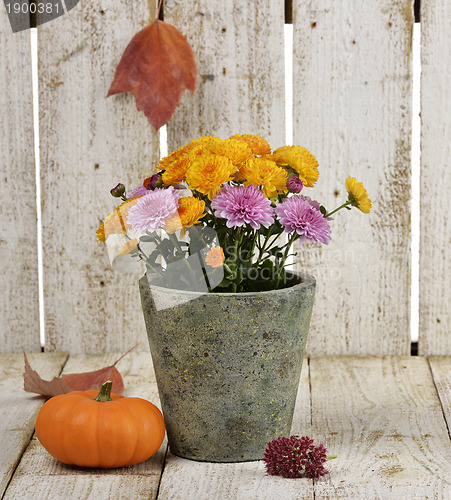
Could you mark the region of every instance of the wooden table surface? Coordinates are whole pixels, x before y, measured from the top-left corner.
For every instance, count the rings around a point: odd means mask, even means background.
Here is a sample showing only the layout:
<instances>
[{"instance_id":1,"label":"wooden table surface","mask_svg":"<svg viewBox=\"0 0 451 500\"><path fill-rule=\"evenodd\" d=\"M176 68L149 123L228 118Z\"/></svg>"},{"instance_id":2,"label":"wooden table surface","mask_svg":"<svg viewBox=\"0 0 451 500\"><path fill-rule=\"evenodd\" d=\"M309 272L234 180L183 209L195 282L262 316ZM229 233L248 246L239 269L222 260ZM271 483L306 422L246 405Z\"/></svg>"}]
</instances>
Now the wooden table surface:
<instances>
[{"instance_id":1,"label":"wooden table surface","mask_svg":"<svg viewBox=\"0 0 451 500\"><path fill-rule=\"evenodd\" d=\"M299 435L308 435L325 444L329 454L337 454L338 458L327 463L330 474L321 480L295 479L268 476L261 461L231 464L200 463L179 458L167 451L166 440L155 456L136 466L109 470L80 468L59 463L44 450L34 435L34 421L44 399L23 391L23 356L19 354L1 354L0 359L0 497L6 499L126 499L237 500L272 499L283 500L348 498L363 499L451 499L451 357L346 356L312 357L304 365L292 432ZM118 354L68 356L64 353L29 354L30 364L46 379L59 374L93 370L109 365L117 359ZM133 352L121 361L118 367L124 378L127 396L140 396L158 404L158 394L149 352Z\"/></svg>"}]
</instances>

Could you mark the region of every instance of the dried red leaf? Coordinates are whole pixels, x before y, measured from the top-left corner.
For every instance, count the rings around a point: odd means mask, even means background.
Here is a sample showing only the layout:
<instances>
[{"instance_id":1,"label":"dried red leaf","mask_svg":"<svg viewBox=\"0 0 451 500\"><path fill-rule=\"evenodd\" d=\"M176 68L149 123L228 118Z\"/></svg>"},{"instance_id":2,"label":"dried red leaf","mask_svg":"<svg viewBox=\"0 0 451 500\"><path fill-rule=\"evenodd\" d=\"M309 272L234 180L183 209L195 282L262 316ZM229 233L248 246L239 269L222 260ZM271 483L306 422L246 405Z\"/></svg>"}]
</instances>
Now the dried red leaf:
<instances>
[{"instance_id":1,"label":"dried red leaf","mask_svg":"<svg viewBox=\"0 0 451 500\"><path fill-rule=\"evenodd\" d=\"M105 381L109 380L113 381L112 392L118 394L123 394L124 390L124 383L121 375L115 366L119 361L139 344L137 344L123 355L110 366L95 371L71 374L67 374L60 377L55 377L50 381L43 380L36 371L32 369L24 352L25 367L24 378L24 391L31 392L52 397L60 394L64 394L73 391L78 390L82 391L92 389L99 390L101 386Z\"/></svg>"},{"instance_id":2,"label":"dried red leaf","mask_svg":"<svg viewBox=\"0 0 451 500\"><path fill-rule=\"evenodd\" d=\"M116 367L113 365L95 371L71 374L62 375L61 379L71 387L71 390L83 391L92 389L95 390L99 390L103 383L110 379L113 383L111 392L122 395L124 391L124 385L122 377Z\"/></svg>"},{"instance_id":3,"label":"dried red leaf","mask_svg":"<svg viewBox=\"0 0 451 500\"><path fill-rule=\"evenodd\" d=\"M193 93L196 85L197 71L193 52L185 36L180 33L175 27L160 20L156 20L134 36L126 49L116 70L115 76L108 93L107 97L122 92L132 91L135 97L138 111L142 110L156 130L169 121L185 90L189 90Z\"/></svg>"}]
</instances>

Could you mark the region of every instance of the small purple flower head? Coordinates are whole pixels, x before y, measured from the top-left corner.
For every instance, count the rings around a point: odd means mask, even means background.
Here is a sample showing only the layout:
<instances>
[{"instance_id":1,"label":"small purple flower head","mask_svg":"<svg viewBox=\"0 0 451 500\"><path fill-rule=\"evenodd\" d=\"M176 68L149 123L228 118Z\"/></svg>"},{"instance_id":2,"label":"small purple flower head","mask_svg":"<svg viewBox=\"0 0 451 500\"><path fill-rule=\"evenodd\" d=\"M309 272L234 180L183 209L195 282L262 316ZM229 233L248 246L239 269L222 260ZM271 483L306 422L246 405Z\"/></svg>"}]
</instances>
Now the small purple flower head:
<instances>
[{"instance_id":1,"label":"small purple flower head","mask_svg":"<svg viewBox=\"0 0 451 500\"><path fill-rule=\"evenodd\" d=\"M329 473L323 465L326 461L326 455L327 451L323 444L316 446L313 444L314 440L306 436L299 438L295 436L291 436L290 438L280 437L268 443L264 453L264 461L267 473L271 475L279 475L288 478L295 478L306 477L316 479Z\"/></svg>"},{"instance_id":2,"label":"small purple flower head","mask_svg":"<svg viewBox=\"0 0 451 500\"><path fill-rule=\"evenodd\" d=\"M319 209L319 203L305 196L300 195L296 195L286 199L281 203L276 206L275 211L280 220L280 222L285 228L285 232L290 233L296 231L301 237L301 242L305 241L328 244L331 238L331 232L329 223L323 216Z\"/></svg>"},{"instance_id":3,"label":"small purple flower head","mask_svg":"<svg viewBox=\"0 0 451 500\"><path fill-rule=\"evenodd\" d=\"M211 205L215 212L215 216L227 219L226 226L234 228L248 224L255 229L259 229L261 225L268 227L274 222L274 210L271 206L270 200L264 196L263 192L253 185L246 186L234 186L226 185L220 189L218 193L213 197Z\"/></svg>"},{"instance_id":4,"label":"small purple flower head","mask_svg":"<svg viewBox=\"0 0 451 500\"><path fill-rule=\"evenodd\" d=\"M300 193L302 190L304 185L302 181L295 175L289 177L287 182L287 186L290 192L295 193Z\"/></svg>"},{"instance_id":5,"label":"small purple flower head","mask_svg":"<svg viewBox=\"0 0 451 500\"><path fill-rule=\"evenodd\" d=\"M137 196L140 197L145 195L148 194L148 190L146 189L144 185L139 185L127 193L127 199L129 199Z\"/></svg>"},{"instance_id":6,"label":"small purple flower head","mask_svg":"<svg viewBox=\"0 0 451 500\"><path fill-rule=\"evenodd\" d=\"M177 212L179 203L178 200L178 192L171 186L166 189L162 189L158 188L141 197L134 206L129 209L127 222L133 227L144 232L152 232L164 225L167 219L172 216Z\"/></svg>"}]
</instances>

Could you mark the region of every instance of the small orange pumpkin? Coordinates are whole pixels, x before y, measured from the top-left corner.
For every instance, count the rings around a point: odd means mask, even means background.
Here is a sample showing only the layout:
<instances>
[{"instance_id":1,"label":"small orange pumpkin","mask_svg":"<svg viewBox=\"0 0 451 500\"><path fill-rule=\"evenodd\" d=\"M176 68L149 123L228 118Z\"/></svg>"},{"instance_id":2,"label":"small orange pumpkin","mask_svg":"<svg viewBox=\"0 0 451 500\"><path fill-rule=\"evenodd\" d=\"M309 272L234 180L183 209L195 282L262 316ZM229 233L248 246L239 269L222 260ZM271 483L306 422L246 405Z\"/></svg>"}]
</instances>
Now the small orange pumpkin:
<instances>
[{"instance_id":1,"label":"small orange pumpkin","mask_svg":"<svg viewBox=\"0 0 451 500\"><path fill-rule=\"evenodd\" d=\"M112 468L132 465L142 462L156 453L162 444L166 432L161 411L149 401L139 398L129 398L114 394L110 394L112 382L108 381L103 384L99 392L90 390L86 391L76 391L53 397L42 406L36 421L36 435L43 446L53 457L67 464L87 467Z\"/></svg>"}]
</instances>

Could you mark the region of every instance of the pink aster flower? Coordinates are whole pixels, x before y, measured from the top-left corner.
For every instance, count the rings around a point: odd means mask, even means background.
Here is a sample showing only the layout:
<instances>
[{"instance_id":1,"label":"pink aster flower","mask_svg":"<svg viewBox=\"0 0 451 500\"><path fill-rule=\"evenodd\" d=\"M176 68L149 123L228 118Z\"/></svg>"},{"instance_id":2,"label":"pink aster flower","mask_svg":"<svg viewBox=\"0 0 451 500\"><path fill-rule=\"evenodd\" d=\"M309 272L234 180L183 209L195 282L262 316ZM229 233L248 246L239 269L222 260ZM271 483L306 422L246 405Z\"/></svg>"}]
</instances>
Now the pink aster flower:
<instances>
[{"instance_id":1,"label":"pink aster flower","mask_svg":"<svg viewBox=\"0 0 451 500\"><path fill-rule=\"evenodd\" d=\"M179 203L178 200L178 192L171 186L165 189L158 188L141 197L138 201L128 212L128 217L127 222L133 227L144 232L152 232L164 225L167 219L172 216L177 212Z\"/></svg>"},{"instance_id":2,"label":"pink aster flower","mask_svg":"<svg viewBox=\"0 0 451 500\"><path fill-rule=\"evenodd\" d=\"M255 229L259 229L261 225L268 227L274 222L274 212L269 199L265 197L262 191L258 190L256 186L252 185L246 186L232 186L226 185L213 197L211 205L215 212L215 216L227 219L226 226L234 228L248 224Z\"/></svg>"},{"instance_id":3,"label":"pink aster flower","mask_svg":"<svg viewBox=\"0 0 451 500\"><path fill-rule=\"evenodd\" d=\"M127 199L129 199L137 196L139 197L147 195L149 192L144 185L139 185L127 193Z\"/></svg>"},{"instance_id":4,"label":"pink aster flower","mask_svg":"<svg viewBox=\"0 0 451 500\"><path fill-rule=\"evenodd\" d=\"M295 436L291 436L290 438L280 437L268 443L264 453L264 460L267 473L271 475L279 475L288 478L295 478L306 477L316 479L329 473L323 466L327 459L326 455L327 451L323 444L316 446L313 444L314 440L306 436L299 438Z\"/></svg>"},{"instance_id":5,"label":"pink aster flower","mask_svg":"<svg viewBox=\"0 0 451 500\"><path fill-rule=\"evenodd\" d=\"M329 244L331 237L331 232L328 220L325 219L319 209L319 203L305 196L296 195L286 199L281 203L276 206L275 211L287 233L291 233L295 231L301 236L301 243L305 240L320 243Z\"/></svg>"}]
</instances>

